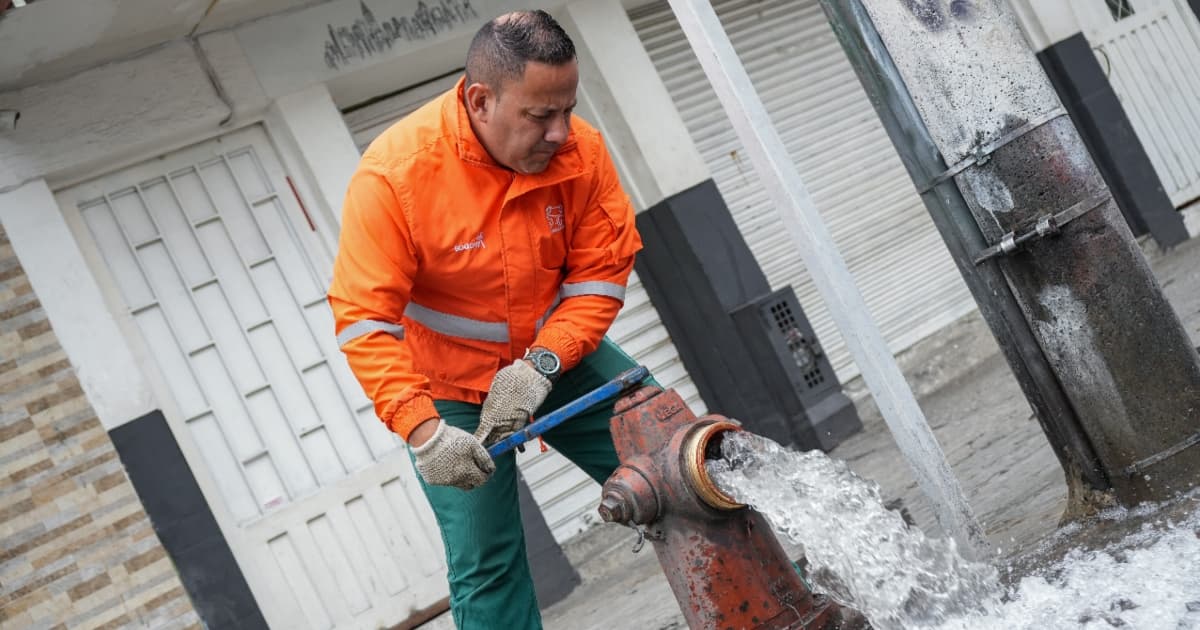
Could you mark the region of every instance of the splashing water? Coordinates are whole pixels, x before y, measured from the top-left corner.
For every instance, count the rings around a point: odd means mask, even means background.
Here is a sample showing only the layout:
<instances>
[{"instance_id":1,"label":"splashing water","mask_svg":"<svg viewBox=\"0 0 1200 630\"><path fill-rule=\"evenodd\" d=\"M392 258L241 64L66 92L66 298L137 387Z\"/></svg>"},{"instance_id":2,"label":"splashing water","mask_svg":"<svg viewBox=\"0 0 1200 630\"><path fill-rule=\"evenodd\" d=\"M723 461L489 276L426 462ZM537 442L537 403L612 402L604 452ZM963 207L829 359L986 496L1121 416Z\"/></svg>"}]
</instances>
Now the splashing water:
<instances>
[{"instance_id":1,"label":"splashing water","mask_svg":"<svg viewBox=\"0 0 1200 630\"><path fill-rule=\"evenodd\" d=\"M804 548L815 587L863 612L877 629L910 628L935 625L973 611L986 612L999 606L1001 590L997 571L989 565L969 562L957 555L952 539L929 539L918 529L908 527L899 514L884 507L877 484L867 482L852 472L844 462L832 459L819 451L794 453L761 436L739 432L727 434L721 443L722 459L710 461L708 470L716 485L739 501L751 505L763 513L778 531Z\"/></svg>"},{"instance_id":2,"label":"splashing water","mask_svg":"<svg viewBox=\"0 0 1200 630\"><path fill-rule=\"evenodd\" d=\"M875 628L911 630L1109 628L1200 630L1200 509L1163 528L1149 525L1102 551L1072 550L1066 557L1004 588L997 570L988 564L968 561L958 555L953 539L929 539L917 528L908 526L899 514L885 507L877 484L858 477L846 464L817 451L802 453L787 450L761 436L740 432L726 434L721 445L722 458L708 461L709 476L725 493L763 513L778 533L804 548L813 587L864 613ZM1129 513L1113 510L1106 518L1121 519Z\"/></svg>"}]
</instances>

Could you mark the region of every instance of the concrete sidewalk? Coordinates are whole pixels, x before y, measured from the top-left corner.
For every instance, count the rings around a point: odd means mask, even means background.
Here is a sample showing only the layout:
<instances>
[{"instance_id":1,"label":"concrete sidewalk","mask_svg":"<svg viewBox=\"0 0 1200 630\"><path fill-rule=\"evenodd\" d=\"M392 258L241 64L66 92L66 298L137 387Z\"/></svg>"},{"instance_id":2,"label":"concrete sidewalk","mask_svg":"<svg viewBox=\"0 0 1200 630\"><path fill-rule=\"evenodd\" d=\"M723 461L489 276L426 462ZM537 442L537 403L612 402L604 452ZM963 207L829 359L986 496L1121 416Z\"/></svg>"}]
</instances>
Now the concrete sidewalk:
<instances>
[{"instance_id":1,"label":"concrete sidewalk","mask_svg":"<svg viewBox=\"0 0 1200 630\"><path fill-rule=\"evenodd\" d=\"M977 515L1000 554L1008 557L1027 549L1054 531L1065 506L1066 492L1062 470L989 331L976 312L900 355L900 364ZM569 542L565 550L584 581L567 599L543 611L545 627L554 630L670 629L687 627L650 548L632 555L633 535L626 527L601 525ZM855 399L865 428L830 454L847 461L856 472L881 484L885 498L902 498L918 525L932 535L940 535L928 503L922 495L860 379L847 384L847 393ZM1200 340L1200 239L1194 239L1168 253L1160 253L1152 243L1145 246L1157 278L1194 341ZM429 627L452 627L445 615Z\"/></svg>"}]
</instances>

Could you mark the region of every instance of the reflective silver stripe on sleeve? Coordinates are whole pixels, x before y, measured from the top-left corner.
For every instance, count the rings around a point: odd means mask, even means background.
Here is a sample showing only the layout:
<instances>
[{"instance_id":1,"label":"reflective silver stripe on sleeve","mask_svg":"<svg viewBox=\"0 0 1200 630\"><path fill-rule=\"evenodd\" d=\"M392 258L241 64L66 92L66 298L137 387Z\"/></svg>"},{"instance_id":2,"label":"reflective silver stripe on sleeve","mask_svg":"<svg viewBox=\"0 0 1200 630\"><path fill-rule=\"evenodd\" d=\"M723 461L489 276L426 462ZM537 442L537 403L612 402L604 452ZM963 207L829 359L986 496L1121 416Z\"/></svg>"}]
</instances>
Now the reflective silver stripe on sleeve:
<instances>
[{"instance_id":1,"label":"reflective silver stripe on sleeve","mask_svg":"<svg viewBox=\"0 0 1200 630\"><path fill-rule=\"evenodd\" d=\"M503 343L507 343L509 339L507 322L486 322L467 318L438 311L410 302L403 314L408 317L432 330L442 334L468 339Z\"/></svg>"},{"instance_id":2,"label":"reflective silver stripe on sleeve","mask_svg":"<svg viewBox=\"0 0 1200 630\"><path fill-rule=\"evenodd\" d=\"M548 319L550 318L557 307L561 302L561 296L556 296L554 300L543 316L537 320L535 327L535 331L540 331Z\"/></svg>"},{"instance_id":3,"label":"reflective silver stripe on sleeve","mask_svg":"<svg viewBox=\"0 0 1200 630\"><path fill-rule=\"evenodd\" d=\"M344 328L337 336L337 341L339 348L344 346L354 339L375 332L387 332L399 340L404 339L404 330L403 326L384 321L372 320L360 320Z\"/></svg>"},{"instance_id":4,"label":"reflective silver stripe on sleeve","mask_svg":"<svg viewBox=\"0 0 1200 630\"><path fill-rule=\"evenodd\" d=\"M613 283L600 281L586 281L586 282L563 284L560 291L560 297L565 298L587 295L599 295L613 298L624 303L626 292L626 288L621 285Z\"/></svg>"}]
</instances>

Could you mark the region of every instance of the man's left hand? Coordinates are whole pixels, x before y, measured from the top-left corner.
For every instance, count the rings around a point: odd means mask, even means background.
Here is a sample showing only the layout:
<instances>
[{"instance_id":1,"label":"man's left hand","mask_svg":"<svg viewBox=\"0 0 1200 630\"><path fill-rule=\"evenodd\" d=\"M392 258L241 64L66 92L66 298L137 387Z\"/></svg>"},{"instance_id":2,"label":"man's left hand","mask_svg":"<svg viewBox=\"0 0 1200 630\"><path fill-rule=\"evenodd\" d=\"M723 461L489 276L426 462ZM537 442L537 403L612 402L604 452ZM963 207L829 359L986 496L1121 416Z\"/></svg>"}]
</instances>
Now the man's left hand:
<instances>
[{"instance_id":1,"label":"man's left hand","mask_svg":"<svg viewBox=\"0 0 1200 630\"><path fill-rule=\"evenodd\" d=\"M498 371L493 380L487 397L483 403L479 426L474 435L486 446L502 440L519 430L547 397L552 387L551 381L536 370L526 360L517 360L513 364Z\"/></svg>"}]
</instances>

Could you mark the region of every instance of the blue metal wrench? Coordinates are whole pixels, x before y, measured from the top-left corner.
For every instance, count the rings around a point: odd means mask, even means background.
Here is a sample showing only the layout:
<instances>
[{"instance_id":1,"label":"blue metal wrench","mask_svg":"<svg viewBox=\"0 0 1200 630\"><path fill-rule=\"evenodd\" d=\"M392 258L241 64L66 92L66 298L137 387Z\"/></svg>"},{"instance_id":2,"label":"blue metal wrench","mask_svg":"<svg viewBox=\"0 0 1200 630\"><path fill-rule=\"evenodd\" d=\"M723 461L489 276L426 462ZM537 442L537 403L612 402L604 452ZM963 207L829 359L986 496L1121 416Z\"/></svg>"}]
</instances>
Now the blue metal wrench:
<instances>
[{"instance_id":1,"label":"blue metal wrench","mask_svg":"<svg viewBox=\"0 0 1200 630\"><path fill-rule=\"evenodd\" d=\"M642 365L625 371L604 385L543 416L510 436L494 444L487 449L490 456L494 458L522 445L526 442L532 440L569 419L586 411L600 403L616 397L625 391L640 384L649 377L649 370Z\"/></svg>"}]
</instances>

